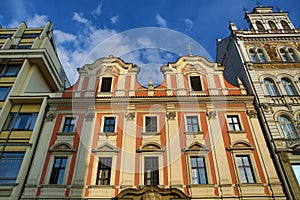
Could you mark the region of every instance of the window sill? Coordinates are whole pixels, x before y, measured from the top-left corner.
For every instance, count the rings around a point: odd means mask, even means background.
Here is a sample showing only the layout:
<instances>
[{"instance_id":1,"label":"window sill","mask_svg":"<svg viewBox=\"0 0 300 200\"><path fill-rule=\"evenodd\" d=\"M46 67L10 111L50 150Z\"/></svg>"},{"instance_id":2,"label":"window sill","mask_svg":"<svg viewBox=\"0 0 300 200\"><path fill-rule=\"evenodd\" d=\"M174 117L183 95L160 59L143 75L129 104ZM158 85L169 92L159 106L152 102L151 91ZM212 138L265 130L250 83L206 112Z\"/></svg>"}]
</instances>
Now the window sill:
<instances>
[{"instance_id":1,"label":"window sill","mask_svg":"<svg viewBox=\"0 0 300 200\"><path fill-rule=\"evenodd\" d=\"M230 134L246 134L246 131L242 130L228 130L227 132Z\"/></svg>"},{"instance_id":2,"label":"window sill","mask_svg":"<svg viewBox=\"0 0 300 200\"><path fill-rule=\"evenodd\" d=\"M202 131L197 131L193 132L191 131L187 131L183 133L186 135L201 135L205 133Z\"/></svg>"},{"instance_id":3,"label":"window sill","mask_svg":"<svg viewBox=\"0 0 300 200\"><path fill-rule=\"evenodd\" d=\"M214 184L191 184L186 186L189 188L198 188L209 187L209 188L217 186Z\"/></svg>"},{"instance_id":4,"label":"window sill","mask_svg":"<svg viewBox=\"0 0 300 200\"><path fill-rule=\"evenodd\" d=\"M69 186L65 184L44 184L40 186L43 188L66 188Z\"/></svg>"},{"instance_id":5,"label":"window sill","mask_svg":"<svg viewBox=\"0 0 300 200\"><path fill-rule=\"evenodd\" d=\"M75 134L75 132L57 132L57 135L66 136L74 136Z\"/></svg>"},{"instance_id":6,"label":"window sill","mask_svg":"<svg viewBox=\"0 0 300 200\"><path fill-rule=\"evenodd\" d=\"M146 135L144 136L151 135L160 135L160 132L142 132L142 135Z\"/></svg>"},{"instance_id":7,"label":"window sill","mask_svg":"<svg viewBox=\"0 0 300 200\"><path fill-rule=\"evenodd\" d=\"M109 188L113 189L117 187L114 185L90 185L87 187L92 189L93 188Z\"/></svg>"},{"instance_id":8,"label":"window sill","mask_svg":"<svg viewBox=\"0 0 300 200\"><path fill-rule=\"evenodd\" d=\"M107 136L105 137L110 136L116 136L117 134L117 132L99 132L98 135L103 136Z\"/></svg>"}]
</instances>

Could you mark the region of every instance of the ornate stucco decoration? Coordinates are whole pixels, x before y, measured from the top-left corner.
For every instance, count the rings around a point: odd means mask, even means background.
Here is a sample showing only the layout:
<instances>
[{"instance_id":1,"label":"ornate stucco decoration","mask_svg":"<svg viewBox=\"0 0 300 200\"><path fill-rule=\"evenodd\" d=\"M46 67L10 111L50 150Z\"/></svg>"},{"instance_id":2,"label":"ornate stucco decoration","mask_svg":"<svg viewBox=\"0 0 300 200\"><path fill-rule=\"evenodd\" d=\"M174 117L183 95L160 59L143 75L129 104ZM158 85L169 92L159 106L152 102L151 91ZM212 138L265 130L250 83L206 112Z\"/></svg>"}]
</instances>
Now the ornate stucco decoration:
<instances>
[{"instance_id":1,"label":"ornate stucco decoration","mask_svg":"<svg viewBox=\"0 0 300 200\"><path fill-rule=\"evenodd\" d=\"M206 114L209 119L215 119L216 117L216 111L207 111Z\"/></svg>"},{"instance_id":2,"label":"ornate stucco decoration","mask_svg":"<svg viewBox=\"0 0 300 200\"><path fill-rule=\"evenodd\" d=\"M125 114L126 119L129 120L134 120L135 116L135 113L133 112L129 112Z\"/></svg>"},{"instance_id":3,"label":"ornate stucco decoration","mask_svg":"<svg viewBox=\"0 0 300 200\"><path fill-rule=\"evenodd\" d=\"M94 113L90 112L89 112L85 114L85 120L88 121L93 121L94 117Z\"/></svg>"},{"instance_id":4,"label":"ornate stucco decoration","mask_svg":"<svg viewBox=\"0 0 300 200\"><path fill-rule=\"evenodd\" d=\"M166 114L167 120L175 120L176 116L176 112L174 111L170 112L167 112Z\"/></svg>"},{"instance_id":5,"label":"ornate stucco decoration","mask_svg":"<svg viewBox=\"0 0 300 200\"><path fill-rule=\"evenodd\" d=\"M56 113L47 113L45 117L45 121L53 121L56 116Z\"/></svg>"}]
</instances>

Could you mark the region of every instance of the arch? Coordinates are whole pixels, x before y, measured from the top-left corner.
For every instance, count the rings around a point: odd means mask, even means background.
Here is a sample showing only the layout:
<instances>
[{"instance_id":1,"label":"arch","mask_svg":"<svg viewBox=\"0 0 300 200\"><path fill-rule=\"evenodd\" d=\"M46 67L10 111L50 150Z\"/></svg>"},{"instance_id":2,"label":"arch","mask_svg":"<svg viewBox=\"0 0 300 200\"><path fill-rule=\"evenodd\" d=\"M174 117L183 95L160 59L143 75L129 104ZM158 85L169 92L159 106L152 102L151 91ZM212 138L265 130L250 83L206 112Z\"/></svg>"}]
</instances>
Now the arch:
<instances>
[{"instance_id":1,"label":"arch","mask_svg":"<svg viewBox=\"0 0 300 200\"><path fill-rule=\"evenodd\" d=\"M187 146L183 149L184 152L195 151L202 151L206 152L210 151L210 148L207 146L196 141L197 142L194 142Z\"/></svg>"},{"instance_id":2,"label":"arch","mask_svg":"<svg viewBox=\"0 0 300 200\"><path fill-rule=\"evenodd\" d=\"M268 23L270 27L271 30L277 30L277 27L274 21L269 20Z\"/></svg>"},{"instance_id":3,"label":"arch","mask_svg":"<svg viewBox=\"0 0 300 200\"><path fill-rule=\"evenodd\" d=\"M249 142L241 140L242 141L237 141L233 143L230 147L230 150L254 150L254 146L249 143Z\"/></svg>"},{"instance_id":4,"label":"arch","mask_svg":"<svg viewBox=\"0 0 300 200\"><path fill-rule=\"evenodd\" d=\"M292 29L291 28L288 23L284 20L281 20L280 22L284 30L288 31Z\"/></svg>"},{"instance_id":5,"label":"arch","mask_svg":"<svg viewBox=\"0 0 300 200\"><path fill-rule=\"evenodd\" d=\"M76 150L74 149L73 148L70 144L63 142L55 144L50 148L50 150L48 151L53 152L72 152Z\"/></svg>"},{"instance_id":6,"label":"arch","mask_svg":"<svg viewBox=\"0 0 300 200\"><path fill-rule=\"evenodd\" d=\"M163 152L165 151L163 147L159 144L154 142L148 142L150 143L146 143L141 146L137 149L137 152Z\"/></svg>"},{"instance_id":7,"label":"arch","mask_svg":"<svg viewBox=\"0 0 300 200\"><path fill-rule=\"evenodd\" d=\"M286 94L287 95L291 96L295 96L296 95L295 88L292 82L289 78L285 77L284 76L281 80L281 82L283 86L284 90Z\"/></svg>"},{"instance_id":8,"label":"arch","mask_svg":"<svg viewBox=\"0 0 300 200\"><path fill-rule=\"evenodd\" d=\"M265 62L270 59L268 59L268 55L265 49L261 47L250 47L248 50L248 51L250 55L250 59L251 57L252 62Z\"/></svg>"},{"instance_id":9,"label":"arch","mask_svg":"<svg viewBox=\"0 0 300 200\"><path fill-rule=\"evenodd\" d=\"M257 29L259 31L264 31L265 29L262 22L258 21L254 22L256 23Z\"/></svg>"}]
</instances>

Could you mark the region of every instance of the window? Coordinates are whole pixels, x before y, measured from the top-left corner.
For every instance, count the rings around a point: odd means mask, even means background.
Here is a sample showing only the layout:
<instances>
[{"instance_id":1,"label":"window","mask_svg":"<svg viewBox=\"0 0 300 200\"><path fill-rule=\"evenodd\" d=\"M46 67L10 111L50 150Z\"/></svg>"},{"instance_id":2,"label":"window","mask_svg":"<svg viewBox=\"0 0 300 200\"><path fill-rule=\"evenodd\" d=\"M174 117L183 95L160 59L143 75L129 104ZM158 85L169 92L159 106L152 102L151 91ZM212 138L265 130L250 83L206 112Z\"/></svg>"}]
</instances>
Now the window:
<instances>
[{"instance_id":1,"label":"window","mask_svg":"<svg viewBox=\"0 0 300 200\"><path fill-rule=\"evenodd\" d=\"M146 130L144 131L149 132L157 132L157 117L155 116L148 116L146 117L145 118L145 128Z\"/></svg>"},{"instance_id":2,"label":"window","mask_svg":"<svg viewBox=\"0 0 300 200\"><path fill-rule=\"evenodd\" d=\"M277 30L276 24L272 21L268 21L268 25L269 24L271 30Z\"/></svg>"},{"instance_id":3,"label":"window","mask_svg":"<svg viewBox=\"0 0 300 200\"><path fill-rule=\"evenodd\" d=\"M103 79L102 77L101 90L99 91L104 92L111 92L111 89L112 77L104 77Z\"/></svg>"},{"instance_id":4,"label":"window","mask_svg":"<svg viewBox=\"0 0 300 200\"><path fill-rule=\"evenodd\" d=\"M284 77L281 81L282 83L286 94L290 96L295 96L295 92L292 84L291 81L285 78Z\"/></svg>"},{"instance_id":5,"label":"window","mask_svg":"<svg viewBox=\"0 0 300 200\"><path fill-rule=\"evenodd\" d=\"M1 65L0 68L1 76L4 77L13 77L17 76L18 73L21 67L21 65L13 64L7 64L5 65Z\"/></svg>"},{"instance_id":6,"label":"window","mask_svg":"<svg viewBox=\"0 0 300 200\"><path fill-rule=\"evenodd\" d=\"M0 87L0 101L4 101L6 98L11 88L12 87Z\"/></svg>"},{"instance_id":7,"label":"window","mask_svg":"<svg viewBox=\"0 0 300 200\"><path fill-rule=\"evenodd\" d=\"M281 20L281 24L283 28L283 29L288 31L291 30L291 29L287 22L283 20Z\"/></svg>"},{"instance_id":8,"label":"window","mask_svg":"<svg viewBox=\"0 0 300 200\"><path fill-rule=\"evenodd\" d=\"M105 117L104 120L104 125L103 132L108 132L112 133L115 132L115 117Z\"/></svg>"},{"instance_id":9,"label":"window","mask_svg":"<svg viewBox=\"0 0 300 200\"><path fill-rule=\"evenodd\" d=\"M67 157L55 157L55 158L51 174L49 184L63 184L64 177L66 166L67 161Z\"/></svg>"},{"instance_id":10,"label":"window","mask_svg":"<svg viewBox=\"0 0 300 200\"><path fill-rule=\"evenodd\" d=\"M284 49L280 49L280 54L282 58L283 62L287 62L288 60L287 55L286 57L286 53Z\"/></svg>"},{"instance_id":11,"label":"window","mask_svg":"<svg viewBox=\"0 0 300 200\"><path fill-rule=\"evenodd\" d=\"M265 62L266 61L265 58L264 54L262 49L258 49L257 52L260 62Z\"/></svg>"},{"instance_id":12,"label":"window","mask_svg":"<svg viewBox=\"0 0 300 200\"><path fill-rule=\"evenodd\" d=\"M4 152L0 158L0 185L11 184L15 184L16 182L17 177L23 160L24 154L23 152Z\"/></svg>"},{"instance_id":13,"label":"window","mask_svg":"<svg viewBox=\"0 0 300 200\"><path fill-rule=\"evenodd\" d=\"M186 117L187 125L187 131L190 132L195 132L199 131L198 118L197 116L188 116Z\"/></svg>"},{"instance_id":14,"label":"window","mask_svg":"<svg viewBox=\"0 0 300 200\"><path fill-rule=\"evenodd\" d=\"M240 177L240 181L243 183L255 183L255 180L252 167L251 164L250 159L248 155L240 155L236 156L237 165Z\"/></svg>"},{"instance_id":15,"label":"window","mask_svg":"<svg viewBox=\"0 0 300 200\"><path fill-rule=\"evenodd\" d=\"M205 161L204 157L196 156L194 156L190 158L191 162L192 178L192 184L207 184L207 179L206 170Z\"/></svg>"},{"instance_id":16,"label":"window","mask_svg":"<svg viewBox=\"0 0 300 200\"><path fill-rule=\"evenodd\" d=\"M299 185L300 185L300 164L292 164L292 167L297 180Z\"/></svg>"},{"instance_id":17,"label":"window","mask_svg":"<svg viewBox=\"0 0 300 200\"><path fill-rule=\"evenodd\" d=\"M63 130L63 132L74 132L75 125L76 119L75 117L66 117L65 120Z\"/></svg>"},{"instance_id":18,"label":"window","mask_svg":"<svg viewBox=\"0 0 300 200\"><path fill-rule=\"evenodd\" d=\"M231 115L227 116L227 118L230 132L231 131L237 131L241 130L241 127L238 116L236 115Z\"/></svg>"},{"instance_id":19,"label":"window","mask_svg":"<svg viewBox=\"0 0 300 200\"><path fill-rule=\"evenodd\" d=\"M284 63L285 62L292 62L299 61L298 57L298 53L297 50L296 50L293 48L288 48L284 47L286 48L280 48L279 52L280 52L281 57Z\"/></svg>"},{"instance_id":20,"label":"window","mask_svg":"<svg viewBox=\"0 0 300 200\"><path fill-rule=\"evenodd\" d=\"M267 60L266 61L266 56L264 50L261 48L252 48L248 50L250 51L249 52L252 62L266 62Z\"/></svg>"},{"instance_id":21,"label":"window","mask_svg":"<svg viewBox=\"0 0 300 200\"><path fill-rule=\"evenodd\" d=\"M264 31L265 29L263 25L260 21L256 21L256 25L258 30L260 31Z\"/></svg>"},{"instance_id":22,"label":"window","mask_svg":"<svg viewBox=\"0 0 300 200\"><path fill-rule=\"evenodd\" d=\"M28 131L32 131L34 127L38 114L39 113L10 113L4 125L4 130L19 130Z\"/></svg>"},{"instance_id":23,"label":"window","mask_svg":"<svg viewBox=\"0 0 300 200\"><path fill-rule=\"evenodd\" d=\"M145 157L144 162L144 185L159 185L159 178L158 161L158 157Z\"/></svg>"},{"instance_id":24,"label":"window","mask_svg":"<svg viewBox=\"0 0 300 200\"><path fill-rule=\"evenodd\" d=\"M295 138L296 136L294 128L291 121L285 116L281 115L279 118L279 123L284 134L287 138Z\"/></svg>"},{"instance_id":25,"label":"window","mask_svg":"<svg viewBox=\"0 0 300 200\"><path fill-rule=\"evenodd\" d=\"M22 36L22 38L32 38L39 37L40 33L24 33Z\"/></svg>"},{"instance_id":26,"label":"window","mask_svg":"<svg viewBox=\"0 0 300 200\"><path fill-rule=\"evenodd\" d=\"M110 185L111 170L112 162L112 158L110 157L101 157L103 158L99 158L97 174L96 185Z\"/></svg>"},{"instance_id":27,"label":"window","mask_svg":"<svg viewBox=\"0 0 300 200\"><path fill-rule=\"evenodd\" d=\"M264 81L264 85L267 91L270 96L278 96L278 92L276 87L273 81L274 80L268 79L270 78L265 78Z\"/></svg>"},{"instance_id":28,"label":"window","mask_svg":"<svg viewBox=\"0 0 300 200\"><path fill-rule=\"evenodd\" d=\"M190 82L192 90L193 91L202 91L201 83L200 81L200 77L198 76L191 76L190 78Z\"/></svg>"}]
</instances>

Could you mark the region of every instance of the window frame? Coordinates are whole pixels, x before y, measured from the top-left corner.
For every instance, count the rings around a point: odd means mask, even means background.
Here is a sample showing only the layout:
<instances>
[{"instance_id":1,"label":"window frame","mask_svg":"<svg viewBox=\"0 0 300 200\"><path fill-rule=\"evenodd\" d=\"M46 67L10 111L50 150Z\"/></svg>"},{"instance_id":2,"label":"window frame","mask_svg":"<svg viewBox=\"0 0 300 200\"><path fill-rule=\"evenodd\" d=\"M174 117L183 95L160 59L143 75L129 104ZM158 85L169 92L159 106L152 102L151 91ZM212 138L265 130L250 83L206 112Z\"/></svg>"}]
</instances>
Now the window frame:
<instances>
[{"instance_id":1,"label":"window frame","mask_svg":"<svg viewBox=\"0 0 300 200\"><path fill-rule=\"evenodd\" d=\"M228 130L228 131L232 132L231 131L233 132L238 131L243 131L243 129L244 131L243 126L240 119L241 119L241 116L238 114L231 113L233 114L228 114L226 115L226 119ZM230 123L229 119L234 118L232 117L236 117L237 121L237 123ZM234 129L229 128L231 127L231 124L233 124ZM237 124L239 128L238 130L234 127L236 127Z\"/></svg>"},{"instance_id":2,"label":"window frame","mask_svg":"<svg viewBox=\"0 0 300 200\"><path fill-rule=\"evenodd\" d=\"M111 180L112 170L113 164L112 166L113 161L113 157L100 157L102 156L98 157L98 163L96 176L96 180L95 185L103 185L101 186L107 185L111 185ZM101 159L105 160L109 160L110 164L110 166L106 166L103 168L101 168L102 164L101 166ZM101 169L105 171L108 169L108 176L107 180L106 180L105 176L103 179L102 174L102 172L100 176L100 173ZM108 182L101 182L103 181L107 181Z\"/></svg>"},{"instance_id":3,"label":"window frame","mask_svg":"<svg viewBox=\"0 0 300 200\"><path fill-rule=\"evenodd\" d=\"M264 48L260 47L253 47L253 46L248 49L249 56L252 62L255 63L264 63L269 61L269 58L267 53Z\"/></svg>"},{"instance_id":4,"label":"window frame","mask_svg":"<svg viewBox=\"0 0 300 200\"><path fill-rule=\"evenodd\" d=\"M9 163L16 163L16 160L21 161L19 166L18 167L18 172L14 175L16 176L6 177L0 177L0 181L1 185L13 185L17 184L16 181L18 178L20 172L22 168L23 161L25 157L25 152L21 152L21 151L19 152L3 152L2 157L0 159L0 166L4 159L5 160L9 161ZM16 156L3 156L6 154L19 154L19 156L15 155ZM7 182L5 184L5 181L9 181ZM2 180L4 181L2 184ZM11 169L10 167L9 169ZM11 162L12 161L14 162Z\"/></svg>"},{"instance_id":5,"label":"window frame","mask_svg":"<svg viewBox=\"0 0 300 200\"><path fill-rule=\"evenodd\" d=\"M3 130L6 131L33 131L38 117L39 112L19 112L21 113L15 112L10 112L7 116L6 120L3 126ZM31 114L31 117L28 118L28 120L25 125L27 127L23 128L15 127L17 124L22 122L22 118L21 120L20 117L21 116L28 115ZM20 119L20 121L18 120Z\"/></svg>"},{"instance_id":6,"label":"window frame","mask_svg":"<svg viewBox=\"0 0 300 200\"><path fill-rule=\"evenodd\" d=\"M10 92L11 88L11 86L1 86L0 89L0 101L5 101ZM1 97L1 88L6 88L6 91L3 92L2 90L3 94L2 92L3 96L4 97Z\"/></svg>"},{"instance_id":7,"label":"window frame","mask_svg":"<svg viewBox=\"0 0 300 200\"><path fill-rule=\"evenodd\" d=\"M103 121L102 125L103 123L102 129L103 133L114 133L116 132L117 118L118 117L110 115L107 115L103 116ZM105 123L107 118L114 118L114 124L112 125L109 124L108 126L111 127L113 126L113 131L105 131L106 127L106 124Z\"/></svg>"},{"instance_id":8,"label":"window frame","mask_svg":"<svg viewBox=\"0 0 300 200\"><path fill-rule=\"evenodd\" d=\"M294 96L296 95L296 91L295 87L293 83L289 78L284 77L282 78L281 79L281 83L286 95L290 96Z\"/></svg>"},{"instance_id":9,"label":"window frame","mask_svg":"<svg viewBox=\"0 0 300 200\"><path fill-rule=\"evenodd\" d=\"M193 92L197 92L195 93L202 92L204 91L202 80L201 78L202 78L199 74L192 74L188 76L189 80L190 91ZM195 90L196 89L192 86L195 84L192 80L196 78L199 79L199 85L200 83L199 89Z\"/></svg>"},{"instance_id":10,"label":"window frame","mask_svg":"<svg viewBox=\"0 0 300 200\"><path fill-rule=\"evenodd\" d=\"M159 131L159 116L157 115L145 115L144 118L144 124L143 122L144 131L142 132L147 133L158 133ZM154 132L151 127L150 130L146 127L148 127L147 124L147 118L155 118L156 120L155 124L156 128L156 129Z\"/></svg>"},{"instance_id":11,"label":"window frame","mask_svg":"<svg viewBox=\"0 0 300 200\"><path fill-rule=\"evenodd\" d=\"M298 183L300 187L300 163L299 162L293 163L292 161L291 166L292 170L294 174L295 178L298 182ZM297 166L298 168L296 173L296 170L294 168L294 166Z\"/></svg>"},{"instance_id":12,"label":"window frame","mask_svg":"<svg viewBox=\"0 0 300 200\"><path fill-rule=\"evenodd\" d=\"M253 160L251 156L252 155L246 154L236 154L233 159L235 159L236 167L236 169L240 183L245 184L251 184L256 183L258 182L256 178L257 177L255 173L254 167ZM237 158L239 157L246 157L248 160L249 166L246 167L250 168L251 175L253 180L253 182L251 182L248 180L249 178L246 174L246 182L244 182L242 177L240 167L238 163L238 162ZM243 166L242 166L245 172L245 167L243 162Z\"/></svg>"},{"instance_id":13,"label":"window frame","mask_svg":"<svg viewBox=\"0 0 300 200\"><path fill-rule=\"evenodd\" d=\"M22 65L23 64L8 63L6 64L4 64L0 65L0 77L17 77L18 74L21 69ZM8 71L13 68L14 68L18 70L14 71L14 73Z\"/></svg>"},{"instance_id":14,"label":"window frame","mask_svg":"<svg viewBox=\"0 0 300 200\"><path fill-rule=\"evenodd\" d=\"M199 115L188 114L186 115L185 116L185 128L186 132L200 132L200 123L199 119L200 119ZM194 130L189 130L189 127L188 118L196 118L197 122L197 124L192 123L191 125L193 125L191 126L197 125L197 129L196 131ZM192 129L194 129L193 127Z\"/></svg>"},{"instance_id":15,"label":"window frame","mask_svg":"<svg viewBox=\"0 0 300 200\"><path fill-rule=\"evenodd\" d=\"M66 115L68 116L64 116L64 123L62 123L63 125L61 129L61 132L64 133L74 133L76 132L76 128L77 118L76 116L70 116ZM74 121L74 125L71 124L71 125L66 125L66 123L68 119L72 119L71 121L71 123L73 119ZM70 126L72 127L73 125L73 130L71 131L65 131L65 127L68 126L70 129Z\"/></svg>"},{"instance_id":16,"label":"window frame","mask_svg":"<svg viewBox=\"0 0 300 200\"><path fill-rule=\"evenodd\" d=\"M264 88L266 92L269 96L279 96L279 91L276 85L275 81L272 81L274 80L268 77L267 77L263 79L263 82ZM266 81L269 81L267 84Z\"/></svg>"},{"instance_id":17,"label":"window frame","mask_svg":"<svg viewBox=\"0 0 300 200\"><path fill-rule=\"evenodd\" d=\"M66 173L67 169L66 171L68 164L68 156L55 156L57 155L53 156L53 161L50 174L48 184L51 185L62 185L66 182L65 178L66 180ZM65 159L65 166L63 168L59 167L58 169L58 173L55 174L58 174L55 180L53 180L55 182L52 182L53 176L56 163L56 161L58 158L63 159ZM63 175L61 182L58 183L59 180L60 170L63 169L63 173L62 177Z\"/></svg>"},{"instance_id":18,"label":"window frame","mask_svg":"<svg viewBox=\"0 0 300 200\"><path fill-rule=\"evenodd\" d=\"M291 138L297 138L298 136L294 125L293 122L290 117L284 114L280 114L277 119L278 123L280 127L280 129L282 133L283 137L288 139ZM281 121L282 118L283 120L283 118L287 120L285 121ZM287 132L285 131L286 129L287 131Z\"/></svg>"},{"instance_id":19,"label":"window frame","mask_svg":"<svg viewBox=\"0 0 300 200\"><path fill-rule=\"evenodd\" d=\"M204 185L208 184L207 167L206 157L202 155L193 155L189 156L190 167L191 171L191 176L190 180L192 185ZM193 158L201 158L203 163L203 166L199 166L193 167L192 157ZM198 182L196 183L193 181L194 179L193 173L193 169L196 169L198 177L197 175ZM205 178L204 183L201 177L201 172L204 169ZM197 160L196 162L198 163Z\"/></svg>"},{"instance_id":20,"label":"window frame","mask_svg":"<svg viewBox=\"0 0 300 200\"><path fill-rule=\"evenodd\" d=\"M101 80L99 92L102 93L110 93L112 92L113 84L113 77L111 76L103 76L105 77L101 77ZM110 86L109 90L105 88L108 88L108 86L103 85L105 84L109 84L104 81L109 79L110 81Z\"/></svg>"},{"instance_id":21,"label":"window frame","mask_svg":"<svg viewBox=\"0 0 300 200\"><path fill-rule=\"evenodd\" d=\"M143 180L144 178L143 184L149 186L159 185L160 183L160 169L159 164L160 166L159 160L159 156L154 156L147 155L149 156L145 156L143 160L144 164L143 169ZM146 161L151 159L155 159L156 165L157 165L156 168L153 168L149 167L151 171L150 172L150 184L146 183L149 181L146 178L148 173L146 172L147 168L147 164ZM153 181L153 176L155 176L156 180L154 179ZM153 170L154 169L156 170Z\"/></svg>"}]
</instances>

